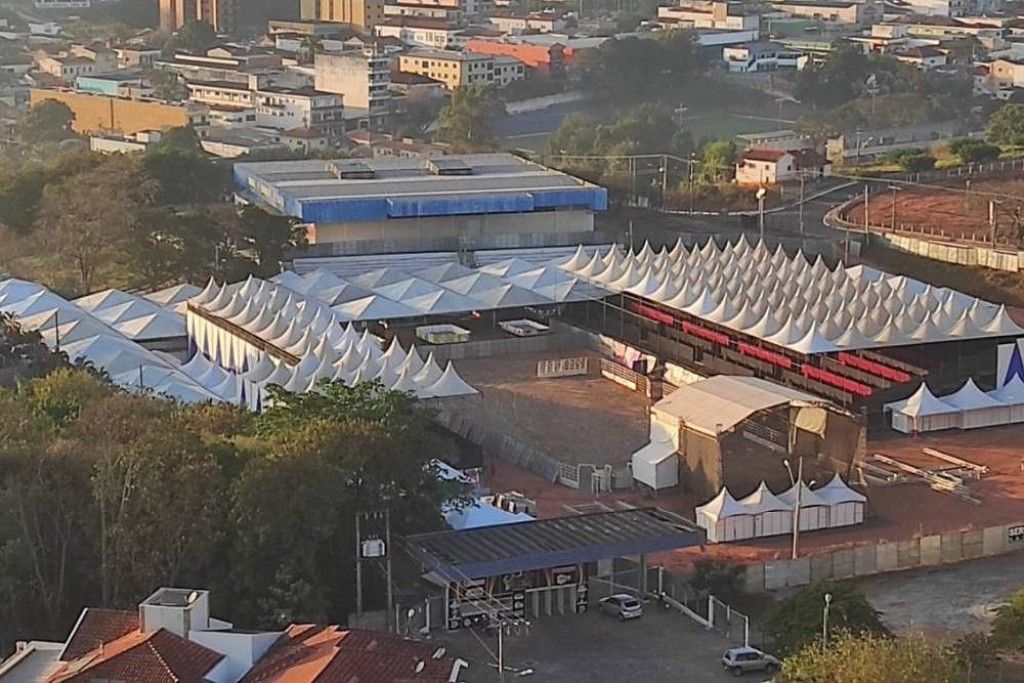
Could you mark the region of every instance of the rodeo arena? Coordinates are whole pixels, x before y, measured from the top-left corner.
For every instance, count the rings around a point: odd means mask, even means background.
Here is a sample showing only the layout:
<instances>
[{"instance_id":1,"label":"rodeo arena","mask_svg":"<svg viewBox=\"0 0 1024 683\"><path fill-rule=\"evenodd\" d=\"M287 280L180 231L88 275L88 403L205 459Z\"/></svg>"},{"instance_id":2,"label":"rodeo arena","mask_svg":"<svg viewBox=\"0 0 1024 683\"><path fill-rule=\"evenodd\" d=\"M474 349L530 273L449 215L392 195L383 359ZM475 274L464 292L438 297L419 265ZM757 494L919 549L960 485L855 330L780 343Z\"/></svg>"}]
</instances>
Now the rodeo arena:
<instances>
[{"instance_id":1,"label":"rodeo arena","mask_svg":"<svg viewBox=\"0 0 1024 683\"><path fill-rule=\"evenodd\" d=\"M88 361L126 390L162 394L182 402L228 402L259 412L271 404L271 385L296 393L318 391L321 382L378 382L387 389L408 392L433 407L438 429L460 444L437 474L473 489L474 505L443 511L451 529L401 539L402 553L422 570L421 593L398 597L394 619L410 634L488 626L525 626L537 617L581 613L614 591L658 599L742 645L752 640L745 617L709 596L696 596L683 581L697 559L710 557L742 565L745 590L756 592L993 555L1024 547L1024 463L1016 452L1024 428L1024 330L1006 307L913 279L742 239L629 249L617 244L440 252L306 258L275 277L137 293L109 290L69 301L35 283L12 279L0 282L0 309L73 361Z\"/></svg>"}]
</instances>

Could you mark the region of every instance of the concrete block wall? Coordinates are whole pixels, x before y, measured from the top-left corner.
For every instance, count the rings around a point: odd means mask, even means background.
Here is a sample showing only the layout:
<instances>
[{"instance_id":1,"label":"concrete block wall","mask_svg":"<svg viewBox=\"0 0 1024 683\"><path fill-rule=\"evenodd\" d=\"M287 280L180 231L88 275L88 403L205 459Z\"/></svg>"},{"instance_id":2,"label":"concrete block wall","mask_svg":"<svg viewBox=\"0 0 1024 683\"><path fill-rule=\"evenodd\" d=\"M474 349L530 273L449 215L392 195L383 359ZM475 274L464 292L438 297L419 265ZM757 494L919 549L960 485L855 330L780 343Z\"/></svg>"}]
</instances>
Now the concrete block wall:
<instances>
[{"instance_id":1,"label":"concrete block wall","mask_svg":"<svg viewBox=\"0 0 1024 683\"><path fill-rule=\"evenodd\" d=\"M863 544L790 560L781 559L747 566L743 584L748 592L772 591L822 581L833 581L922 567L950 564L1003 553L1024 551L1024 538L1020 538L1020 523L977 529L968 529L898 541L881 541L871 544Z\"/></svg>"}]
</instances>

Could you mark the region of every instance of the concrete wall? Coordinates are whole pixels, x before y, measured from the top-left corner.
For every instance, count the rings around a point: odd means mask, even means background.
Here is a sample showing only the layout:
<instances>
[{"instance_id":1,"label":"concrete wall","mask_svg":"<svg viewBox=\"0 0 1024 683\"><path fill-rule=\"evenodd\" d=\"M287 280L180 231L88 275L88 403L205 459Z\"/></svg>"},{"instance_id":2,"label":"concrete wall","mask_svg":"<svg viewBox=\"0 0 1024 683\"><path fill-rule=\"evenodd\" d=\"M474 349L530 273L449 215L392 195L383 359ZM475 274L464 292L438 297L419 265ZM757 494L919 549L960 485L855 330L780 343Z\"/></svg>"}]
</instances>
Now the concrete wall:
<instances>
[{"instance_id":1,"label":"concrete wall","mask_svg":"<svg viewBox=\"0 0 1024 683\"><path fill-rule=\"evenodd\" d=\"M466 237L472 238L503 234L546 233L566 234L592 231L594 227L594 214L588 210L563 210L505 214L480 214L390 219L381 221L330 223L316 223L314 242L320 243L379 240L398 240L431 238Z\"/></svg>"},{"instance_id":2,"label":"concrete wall","mask_svg":"<svg viewBox=\"0 0 1024 683\"><path fill-rule=\"evenodd\" d=\"M186 126L189 122L188 110L184 107L153 102L131 100L81 93L49 90L31 89L29 103L33 106L47 100L56 100L68 106L74 114L73 129L79 133L118 132L128 134L150 129L166 129Z\"/></svg>"},{"instance_id":3,"label":"concrete wall","mask_svg":"<svg viewBox=\"0 0 1024 683\"><path fill-rule=\"evenodd\" d=\"M984 267L1013 272L1017 272L1024 267L1024 253L1017 251L1004 251L976 245L936 241L918 238L903 234L882 233L873 235L872 239L879 239L888 247L932 259L964 266Z\"/></svg>"},{"instance_id":4,"label":"concrete wall","mask_svg":"<svg viewBox=\"0 0 1024 683\"><path fill-rule=\"evenodd\" d=\"M837 549L829 552L799 558L795 560L775 560L746 567L744 584L748 592L772 591L822 581L833 581L909 569L955 563L983 557L1024 550L1024 540L1010 540L1010 528L1020 524L1011 524L978 529L961 530L897 541L882 541Z\"/></svg>"}]
</instances>

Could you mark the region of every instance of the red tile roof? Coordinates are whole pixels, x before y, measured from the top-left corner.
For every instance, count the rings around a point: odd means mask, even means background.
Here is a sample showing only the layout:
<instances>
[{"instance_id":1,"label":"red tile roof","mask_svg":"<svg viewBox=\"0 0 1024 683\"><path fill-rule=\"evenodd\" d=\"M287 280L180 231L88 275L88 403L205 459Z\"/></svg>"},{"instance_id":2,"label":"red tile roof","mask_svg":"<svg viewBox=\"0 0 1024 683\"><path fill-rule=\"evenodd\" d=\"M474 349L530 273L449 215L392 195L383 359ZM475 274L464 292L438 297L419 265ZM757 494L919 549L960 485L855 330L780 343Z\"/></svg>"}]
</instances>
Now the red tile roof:
<instances>
[{"instance_id":1,"label":"red tile roof","mask_svg":"<svg viewBox=\"0 0 1024 683\"><path fill-rule=\"evenodd\" d=\"M66 663L47 679L47 683L83 683L89 681L136 681L148 683L203 683L210 671L223 659L223 655L163 629L146 634L135 630L101 646L72 661Z\"/></svg>"},{"instance_id":2,"label":"red tile roof","mask_svg":"<svg viewBox=\"0 0 1024 683\"><path fill-rule=\"evenodd\" d=\"M777 162L787 154L787 150L782 149L752 148L743 153L743 159L756 161Z\"/></svg>"},{"instance_id":3,"label":"red tile roof","mask_svg":"<svg viewBox=\"0 0 1024 683\"><path fill-rule=\"evenodd\" d=\"M454 665L452 658L432 658L438 646L385 633L357 630L343 630L336 626L293 625L248 674L242 679L242 683L347 683L354 680L360 683L404 683L447 682ZM422 670L416 670L422 662Z\"/></svg>"},{"instance_id":4,"label":"red tile roof","mask_svg":"<svg viewBox=\"0 0 1024 683\"><path fill-rule=\"evenodd\" d=\"M77 659L101 645L117 639L139 628L139 617L137 611L127 611L96 608L85 608L68 639L60 657L62 662Z\"/></svg>"}]
</instances>

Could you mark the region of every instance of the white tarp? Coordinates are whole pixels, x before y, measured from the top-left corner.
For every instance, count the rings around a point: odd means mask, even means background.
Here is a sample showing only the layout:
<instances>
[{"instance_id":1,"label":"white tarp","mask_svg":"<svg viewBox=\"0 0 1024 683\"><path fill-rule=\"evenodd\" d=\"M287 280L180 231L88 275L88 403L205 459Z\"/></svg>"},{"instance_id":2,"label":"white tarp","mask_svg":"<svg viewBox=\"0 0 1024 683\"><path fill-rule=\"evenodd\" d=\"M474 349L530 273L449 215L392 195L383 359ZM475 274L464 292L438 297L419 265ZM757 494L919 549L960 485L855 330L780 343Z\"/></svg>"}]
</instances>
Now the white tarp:
<instances>
[{"instance_id":1,"label":"white tarp","mask_svg":"<svg viewBox=\"0 0 1024 683\"><path fill-rule=\"evenodd\" d=\"M660 421L652 413L650 428L650 442L631 455L632 475L635 480L655 490L671 488L678 484L678 430Z\"/></svg>"}]
</instances>

